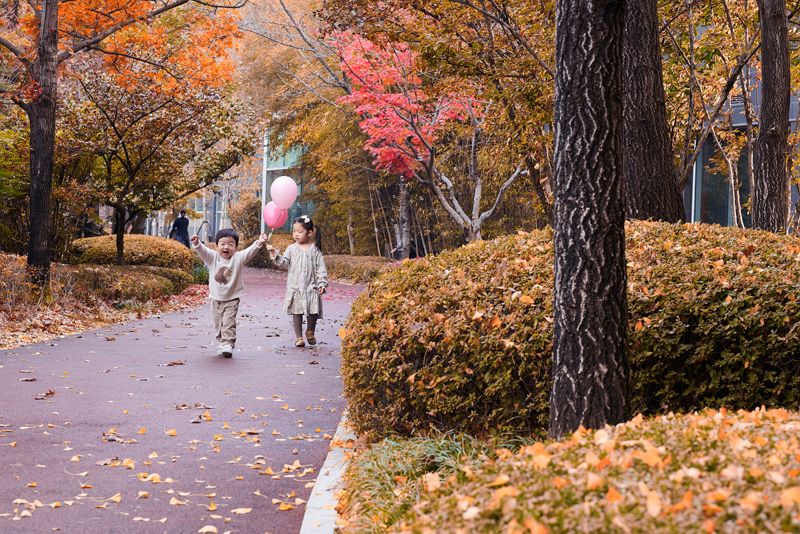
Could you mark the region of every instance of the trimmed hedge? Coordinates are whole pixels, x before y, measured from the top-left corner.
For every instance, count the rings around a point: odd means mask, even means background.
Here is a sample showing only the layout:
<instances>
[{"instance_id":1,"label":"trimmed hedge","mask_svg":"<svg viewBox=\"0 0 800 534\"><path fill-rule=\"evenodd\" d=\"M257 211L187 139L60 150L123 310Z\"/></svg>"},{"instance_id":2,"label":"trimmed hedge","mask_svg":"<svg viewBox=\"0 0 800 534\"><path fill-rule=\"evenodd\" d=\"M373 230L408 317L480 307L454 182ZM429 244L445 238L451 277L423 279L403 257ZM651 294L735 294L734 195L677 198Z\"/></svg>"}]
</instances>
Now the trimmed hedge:
<instances>
[{"instance_id":1,"label":"trimmed hedge","mask_svg":"<svg viewBox=\"0 0 800 534\"><path fill-rule=\"evenodd\" d=\"M113 266L80 265L65 267L66 272L72 271L74 275L75 292L86 300L93 296L119 303L132 302L145 302L155 299L180 293L194 282L192 275L180 270L162 267L144 266Z\"/></svg>"},{"instance_id":2,"label":"trimmed hedge","mask_svg":"<svg viewBox=\"0 0 800 534\"><path fill-rule=\"evenodd\" d=\"M366 283L371 281L381 274L398 266L400 263L382 257L370 256L328 255L325 260L329 278L339 281L354 283Z\"/></svg>"},{"instance_id":3,"label":"trimmed hedge","mask_svg":"<svg viewBox=\"0 0 800 534\"><path fill-rule=\"evenodd\" d=\"M161 237L135 234L125 234L124 239L124 260L126 265L146 265L184 270L191 273L199 261L193 252L177 241ZM70 257L72 263L83 263L112 265L116 263L116 236L112 235L77 239L71 244Z\"/></svg>"},{"instance_id":4,"label":"trimmed hedge","mask_svg":"<svg viewBox=\"0 0 800 534\"><path fill-rule=\"evenodd\" d=\"M381 277L355 302L343 334L343 377L352 421L358 432L376 437L395 432L407 435L452 430L480 436L498 433L536 433L546 429L551 382L553 253L551 230L543 230L475 243L433 258L411 261ZM759 405L797 407L800 400L800 290L797 277L800 272L800 241L793 237L713 226L636 222L627 224L629 331L633 412L690 411L713 405L750 409Z\"/></svg>"}]
</instances>

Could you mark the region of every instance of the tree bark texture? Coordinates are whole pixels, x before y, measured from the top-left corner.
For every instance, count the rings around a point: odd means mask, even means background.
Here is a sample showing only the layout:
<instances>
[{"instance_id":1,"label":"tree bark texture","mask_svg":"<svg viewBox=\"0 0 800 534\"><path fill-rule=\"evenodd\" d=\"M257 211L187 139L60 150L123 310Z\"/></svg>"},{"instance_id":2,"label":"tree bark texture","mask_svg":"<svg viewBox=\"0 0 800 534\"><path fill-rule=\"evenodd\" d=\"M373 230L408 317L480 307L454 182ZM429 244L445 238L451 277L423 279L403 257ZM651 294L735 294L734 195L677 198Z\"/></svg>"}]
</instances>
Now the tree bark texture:
<instances>
[{"instance_id":1,"label":"tree bark texture","mask_svg":"<svg viewBox=\"0 0 800 534\"><path fill-rule=\"evenodd\" d=\"M622 56L623 2L608 0L557 0L556 65L554 246L555 258L553 385L550 400L550 435L561 436L580 427L595 428L624 421L628 416L628 390L626 272L624 230L625 212L622 161L622 106L620 93Z\"/></svg>"},{"instance_id":2,"label":"tree bark texture","mask_svg":"<svg viewBox=\"0 0 800 534\"><path fill-rule=\"evenodd\" d=\"M30 124L30 206L28 263L34 282L42 288L48 284L51 258L50 237L52 224L51 201L55 138L57 90L58 16L58 0L44 0L42 4L40 26L41 37L37 51L37 55L31 67L32 81L38 84L37 95L25 108Z\"/></svg>"},{"instance_id":3,"label":"tree bark texture","mask_svg":"<svg viewBox=\"0 0 800 534\"><path fill-rule=\"evenodd\" d=\"M399 183L399 201L398 205L399 213L399 236L397 248L398 256L396 259L405 259L409 258L411 245L411 219L410 190L408 185L402 178Z\"/></svg>"},{"instance_id":4,"label":"tree bark texture","mask_svg":"<svg viewBox=\"0 0 800 534\"><path fill-rule=\"evenodd\" d=\"M667 121L662 68L658 32L658 20L656 0L638 0L626 2L624 16L622 90L623 100L623 161L626 210L627 219L648 219L681 223L684 219L684 208L681 193L678 187Z\"/></svg>"},{"instance_id":5,"label":"tree bark texture","mask_svg":"<svg viewBox=\"0 0 800 534\"><path fill-rule=\"evenodd\" d=\"M759 131L754 148L754 183L752 219L754 228L777 232L784 232L788 223L790 194L790 186L787 169L790 92L790 80L786 0L758 0L758 5L762 40L761 55L762 74Z\"/></svg>"},{"instance_id":6,"label":"tree bark texture","mask_svg":"<svg viewBox=\"0 0 800 534\"><path fill-rule=\"evenodd\" d=\"M115 222L114 227L116 239L115 241L116 245L116 261L117 265L124 265L124 239L126 224L126 208L122 205L118 205L114 207L114 212Z\"/></svg>"},{"instance_id":7,"label":"tree bark texture","mask_svg":"<svg viewBox=\"0 0 800 534\"><path fill-rule=\"evenodd\" d=\"M355 256L356 255L355 248L355 242L354 225L353 212L352 208L348 210L347 232L350 255Z\"/></svg>"}]
</instances>

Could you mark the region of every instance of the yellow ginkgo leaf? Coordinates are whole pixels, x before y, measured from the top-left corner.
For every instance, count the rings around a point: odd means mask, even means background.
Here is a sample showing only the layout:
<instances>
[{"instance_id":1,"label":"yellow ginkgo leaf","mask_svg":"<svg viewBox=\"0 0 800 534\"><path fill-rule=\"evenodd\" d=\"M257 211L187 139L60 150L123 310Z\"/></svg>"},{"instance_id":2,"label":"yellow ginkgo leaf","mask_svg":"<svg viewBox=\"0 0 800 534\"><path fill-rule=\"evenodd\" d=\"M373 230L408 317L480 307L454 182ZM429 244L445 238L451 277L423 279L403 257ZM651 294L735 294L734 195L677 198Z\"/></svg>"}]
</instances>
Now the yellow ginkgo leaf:
<instances>
[{"instance_id":1,"label":"yellow ginkgo leaf","mask_svg":"<svg viewBox=\"0 0 800 534\"><path fill-rule=\"evenodd\" d=\"M248 514L252 511L252 508L238 508L231 510L231 514L232 513L241 515Z\"/></svg>"}]
</instances>

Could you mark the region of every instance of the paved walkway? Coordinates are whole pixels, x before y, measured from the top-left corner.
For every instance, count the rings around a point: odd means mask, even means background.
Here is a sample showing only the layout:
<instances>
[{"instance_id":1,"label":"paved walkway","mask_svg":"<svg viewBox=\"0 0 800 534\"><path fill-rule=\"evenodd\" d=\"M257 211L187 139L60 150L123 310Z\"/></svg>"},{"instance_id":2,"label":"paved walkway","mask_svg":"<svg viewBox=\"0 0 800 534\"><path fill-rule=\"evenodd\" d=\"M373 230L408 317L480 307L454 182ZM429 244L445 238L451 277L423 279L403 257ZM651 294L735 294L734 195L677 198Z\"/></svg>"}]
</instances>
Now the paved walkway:
<instances>
[{"instance_id":1,"label":"paved walkway","mask_svg":"<svg viewBox=\"0 0 800 534\"><path fill-rule=\"evenodd\" d=\"M245 274L247 293L242 302L238 324L239 339L232 360L216 356L208 307L165 315L0 353L0 532L176 533L204 531L284 534L298 531L312 484L329 448L325 434L334 434L342 409L338 331L361 287L333 284L324 300L326 317L318 326L318 348L295 349L289 318L283 315L284 274L248 269Z\"/></svg>"}]
</instances>

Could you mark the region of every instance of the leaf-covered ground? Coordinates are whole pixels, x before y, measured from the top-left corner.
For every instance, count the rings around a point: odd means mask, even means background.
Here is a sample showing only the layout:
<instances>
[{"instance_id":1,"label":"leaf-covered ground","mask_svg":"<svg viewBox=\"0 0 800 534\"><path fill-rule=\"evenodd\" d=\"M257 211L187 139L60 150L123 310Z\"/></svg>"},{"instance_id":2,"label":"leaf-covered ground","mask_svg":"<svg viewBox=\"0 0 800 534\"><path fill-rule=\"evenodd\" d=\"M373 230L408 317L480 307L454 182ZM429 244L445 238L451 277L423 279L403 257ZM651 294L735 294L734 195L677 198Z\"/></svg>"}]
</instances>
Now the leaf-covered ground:
<instances>
[{"instance_id":1,"label":"leaf-covered ground","mask_svg":"<svg viewBox=\"0 0 800 534\"><path fill-rule=\"evenodd\" d=\"M245 269L246 292L239 309L236 347L232 358L218 357L210 312L207 308L186 310L108 326L86 334L0 352L0 381L4 388L0 422L0 532L79 532L85 534L106 534L110 532L259 532L298 532L315 479L324 460L344 407L339 374L339 344L336 333L360 288L333 283L324 298L326 317L318 323L316 347L295 348L291 323L283 312L286 275L268 270Z\"/></svg>"},{"instance_id":2,"label":"leaf-covered ground","mask_svg":"<svg viewBox=\"0 0 800 534\"><path fill-rule=\"evenodd\" d=\"M689 415L669 415L646 419L639 416L625 424L594 431L579 431L564 440L531 443L516 447L494 449L466 438L385 441L360 454L351 465L342 506L345 517L344 532L453 532L457 533L636 532L800 532L800 413L779 409L752 411L709 410Z\"/></svg>"},{"instance_id":3,"label":"leaf-covered ground","mask_svg":"<svg viewBox=\"0 0 800 534\"><path fill-rule=\"evenodd\" d=\"M36 293L29 282L25 270L24 258L0 253L0 350L12 348L61 336L74 334L113 323L120 323L153 315L201 305L207 296L207 287L193 284L177 294L161 296L145 301L129 299L123 301L104 298L108 286L94 289L80 283L88 268L98 280L112 279L127 286L143 286L149 273L142 268L125 268L102 266L70 266L58 264L53 265L50 295L43 296ZM118 272L123 272L127 278L122 280Z\"/></svg>"}]
</instances>

